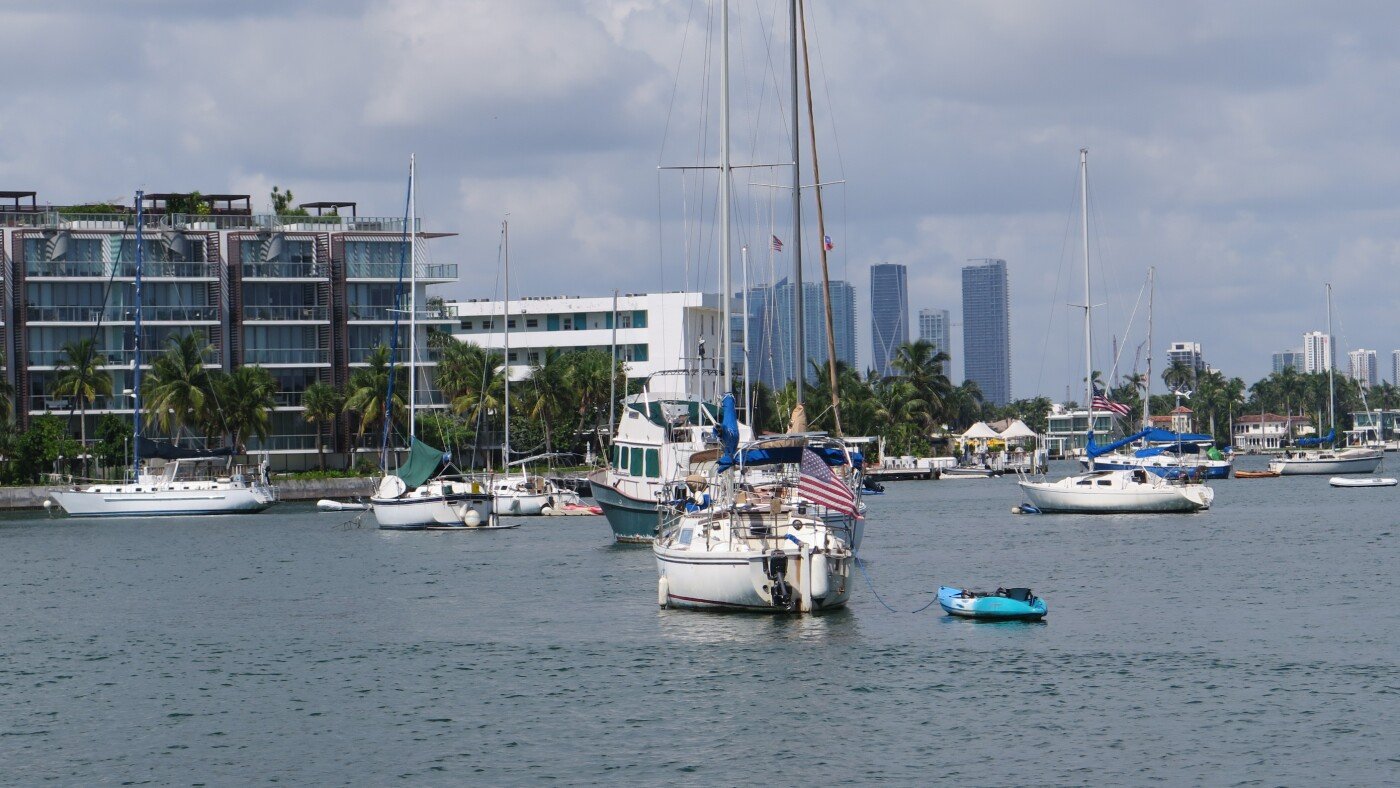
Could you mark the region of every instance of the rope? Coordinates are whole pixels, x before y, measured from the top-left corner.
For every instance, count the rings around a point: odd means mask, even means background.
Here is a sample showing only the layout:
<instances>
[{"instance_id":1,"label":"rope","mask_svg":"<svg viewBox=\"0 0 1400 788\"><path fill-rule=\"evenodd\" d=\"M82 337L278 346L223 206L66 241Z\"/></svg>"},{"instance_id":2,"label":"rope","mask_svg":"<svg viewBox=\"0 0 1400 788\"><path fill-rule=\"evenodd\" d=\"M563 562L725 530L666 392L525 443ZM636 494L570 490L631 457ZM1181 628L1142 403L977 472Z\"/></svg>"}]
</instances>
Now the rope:
<instances>
[{"instance_id":1,"label":"rope","mask_svg":"<svg viewBox=\"0 0 1400 788\"><path fill-rule=\"evenodd\" d=\"M872 581L868 573L865 568L865 562L857 557L853 560L865 579L871 592L883 607L891 613L901 613L883 599L876 590ZM909 614L916 614L922 612L930 607L939 600L936 594L934 598L922 606L909 612Z\"/></svg>"}]
</instances>

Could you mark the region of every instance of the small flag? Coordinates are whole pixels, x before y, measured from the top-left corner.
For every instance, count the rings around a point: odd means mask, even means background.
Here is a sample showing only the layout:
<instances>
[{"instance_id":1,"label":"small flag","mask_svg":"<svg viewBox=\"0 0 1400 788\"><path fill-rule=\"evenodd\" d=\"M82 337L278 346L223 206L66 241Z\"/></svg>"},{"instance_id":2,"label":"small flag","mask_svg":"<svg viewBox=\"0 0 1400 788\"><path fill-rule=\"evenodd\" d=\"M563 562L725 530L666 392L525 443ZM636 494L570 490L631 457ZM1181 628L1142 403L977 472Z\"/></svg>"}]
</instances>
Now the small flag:
<instances>
[{"instance_id":1,"label":"small flag","mask_svg":"<svg viewBox=\"0 0 1400 788\"><path fill-rule=\"evenodd\" d=\"M1092 409L1099 410L1107 410L1112 412L1121 417L1125 417L1129 415L1130 411L1129 407L1123 404L1115 402L1110 399L1096 385L1091 403Z\"/></svg>"},{"instance_id":2,"label":"small flag","mask_svg":"<svg viewBox=\"0 0 1400 788\"><path fill-rule=\"evenodd\" d=\"M781 239L775 235L771 236L771 247L774 252L783 252L783 243Z\"/></svg>"},{"instance_id":3,"label":"small flag","mask_svg":"<svg viewBox=\"0 0 1400 788\"><path fill-rule=\"evenodd\" d=\"M813 503L827 507L829 510L859 518L859 514L854 494L832 471L818 454L809 448L804 448L801 455L798 494Z\"/></svg>"},{"instance_id":4,"label":"small flag","mask_svg":"<svg viewBox=\"0 0 1400 788\"><path fill-rule=\"evenodd\" d=\"M824 235L824 246L825 250L829 251L834 249L834 243L829 235Z\"/></svg>"}]
</instances>

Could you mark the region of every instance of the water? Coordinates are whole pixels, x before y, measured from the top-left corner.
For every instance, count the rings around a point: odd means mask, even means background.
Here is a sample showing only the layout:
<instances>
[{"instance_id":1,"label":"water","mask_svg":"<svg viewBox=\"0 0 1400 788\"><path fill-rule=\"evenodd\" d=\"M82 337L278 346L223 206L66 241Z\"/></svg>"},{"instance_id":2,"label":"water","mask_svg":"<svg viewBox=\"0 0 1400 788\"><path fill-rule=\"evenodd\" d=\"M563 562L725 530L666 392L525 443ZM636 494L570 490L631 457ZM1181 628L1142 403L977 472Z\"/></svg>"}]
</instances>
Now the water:
<instances>
[{"instance_id":1,"label":"water","mask_svg":"<svg viewBox=\"0 0 1400 788\"><path fill-rule=\"evenodd\" d=\"M510 784L523 782L736 784L777 783L1123 784L1156 781L1228 784L1373 784L1400 780L1400 605L1396 605L1396 536L1400 489L1332 490L1323 478L1218 481L1216 508L1207 514L1124 517L1016 516L1008 511L1021 500L1012 479L891 483L885 496L873 497L864 554L874 586L891 605L906 612L930 601L937 584L1031 585L1051 606L1047 624L980 624L951 619L937 611L889 613L860 578L849 609L820 617L793 618L658 611L649 550L613 547L601 518L546 518L498 533L398 533L338 528L348 517L284 504L264 515L192 521L77 521L26 514L0 520L0 780L11 784L190 783Z\"/></svg>"}]
</instances>

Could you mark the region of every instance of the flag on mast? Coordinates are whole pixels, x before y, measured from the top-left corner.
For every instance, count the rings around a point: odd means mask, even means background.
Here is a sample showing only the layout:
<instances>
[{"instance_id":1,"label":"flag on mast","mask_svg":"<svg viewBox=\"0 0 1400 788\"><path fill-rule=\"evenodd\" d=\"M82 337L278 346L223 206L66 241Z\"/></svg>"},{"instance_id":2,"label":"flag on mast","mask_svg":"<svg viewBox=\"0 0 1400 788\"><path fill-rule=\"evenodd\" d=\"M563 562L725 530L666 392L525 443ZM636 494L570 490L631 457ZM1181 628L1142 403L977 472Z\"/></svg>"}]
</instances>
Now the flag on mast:
<instances>
[{"instance_id":1,"label":"flag on mast","mask_svg":"<svg viewBox=\"0 0 1400 788\"><path fill-rule=\"evenodd\" d=\"M771 247L774 252L783 252L783 242L777 235L771 235Z\"/></svg>"},{"instance_id":2,"label":"flag on mast","mask_svg":"<svg viewBox=\"0 0 1400 788\"><path fill-rule=\"evenodd\" d=\"M858 519L860 517L854 494L833 472L823 459L814 451L809 448L804 448L801 455L798 494L810 502L826 507L832 511L848 515Z\"/></svg>"},{"instance_id":3,"label":"flag on mast","mask_svg":"<svg viewBox=\"0 0 1400 788\"><path fill-rule=\"evenodd\" d=\"M834 243L829 235L824 235L824 241L823 241L825 250L829 251L834 249Z\"/></svg>"},{"instance_id":4,"label":"flag on mast","mask_svg":"<svg viewBox=\"0 0 1400 788\"><path fill-rule=\"evenodd\" d=\"M1128 406L1114 401L1105 395L1102 389L1096 384L1094 387L1094 392L1091 403L1092 409L1109 411L1120 417L1125 417L1129 415L1131 411Z\"/></svg>"}]
</instances>

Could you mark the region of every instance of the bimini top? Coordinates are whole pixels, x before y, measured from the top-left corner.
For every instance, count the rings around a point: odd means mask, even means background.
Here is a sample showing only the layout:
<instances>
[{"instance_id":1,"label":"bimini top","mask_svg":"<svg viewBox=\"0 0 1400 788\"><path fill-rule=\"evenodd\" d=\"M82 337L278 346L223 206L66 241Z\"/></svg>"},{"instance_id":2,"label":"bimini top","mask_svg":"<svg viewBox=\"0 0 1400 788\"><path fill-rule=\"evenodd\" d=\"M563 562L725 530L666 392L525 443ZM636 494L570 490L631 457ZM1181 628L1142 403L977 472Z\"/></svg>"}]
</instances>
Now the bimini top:
<instances>
[{"instance_id":1,"label":"bimini top","mask_svg":"<svg viewBox=\"0 0 1400 788\"><path fill-rule=\"evenodd\" d=\"M204 459L228 457L232 456L233 452L231 448L224 448L209 450L202 450L179 447L169 442L154 440L141 436L137 438L138 455L139 459L160 459L169 461L187 459Z\"/></svg>"},{"instance_id":2,"label":"bimini top","mask_svg":"<svg viewBox=\"0 0 1400 788\"><path fill-rule=\"evenodd\" d=\"M790 435L769 436L740 448L731 456L719 456L715 470L722 472L734 466L758 466L778 464L796 464L801 462L802 451L810 449L829 466L841 466L849 464L860 469L863 465L863 457L857 452L850 452L838 441L821 434L798 434Z\"/></svg>"}]
</instances>

